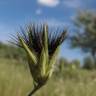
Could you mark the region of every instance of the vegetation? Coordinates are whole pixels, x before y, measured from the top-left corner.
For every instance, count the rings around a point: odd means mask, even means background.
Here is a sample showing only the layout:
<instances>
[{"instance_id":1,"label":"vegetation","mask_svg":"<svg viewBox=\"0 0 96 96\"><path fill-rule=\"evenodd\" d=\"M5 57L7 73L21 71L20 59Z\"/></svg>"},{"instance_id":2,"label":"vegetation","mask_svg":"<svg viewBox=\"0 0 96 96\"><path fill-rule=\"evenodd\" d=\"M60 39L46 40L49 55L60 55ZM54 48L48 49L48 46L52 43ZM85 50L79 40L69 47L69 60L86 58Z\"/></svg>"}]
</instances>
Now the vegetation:
<instances>
[{"instance_id":1,"label":"vegetation","mask_svg":"<svg viewBox=\"0 0 96 96\"><path fill-rule=\"evenodd\" d=\"M20 61L26 60L24 51L22 49L15 47L17 46L8 45L10 44L5 44L1 42L0 43L0 58L13 59Z\"/></svg>"},{"instance_id":2,"label":"vegetation","mask_svg":"<svg viewBox=\"0 0 96 96\"><path fill-rule=\"evenodd\" d=\"M83 68L90 70L91 70L96 68L95 65L94 61L92 57L87 56L86 58L85 56L83 63L84 61L83 66Z\"/></svg>"},{"instance_id":3,"label":"vegetation","mask_svg":"<svg viewBox=\"0 0 96 96\"><path fill-rule=\"evenodd\" d=\"M16 41L15 39L16 46L17 45L25 50L28 63L30 70L33 80L34 89L30 92L28 96L31 96L32 95L39 89L43 86L44 86L51 76L53 72L54 68L54 64L56 63L57 58L60 47L60 46L63 42L65 39L66 33L67 32L63 30L62 32L55 32L55 35L52 35L52 32L50 33L49 34L48 27L47 25L42 25L38 27L35 26L37 25L29 25L26 29L28 30L22 30L22 35L18 33L17 37L15 37Z\"/></svg>"},{"instance_id":4,"label":"vegetation","mask_svg":"<svg viewBox=\"0 0 96 96\"><path fill-rule=\"evenodd\" d=\"M96 94L96 72L95 70L91 71L86 70L82 69L76 70L71 70L66 69L62 75L58 77L54 75L43 88L38 91L37 92L34 96L95 96ZM0 59L0 96L27 96L28 92L33 85L32 83L32 79L30 74L29 69L23 66L25 64L17 64L20 63L16 60L2 59Z\"/></svg>"},{"instance_id":5,"label":"vegetation","mask_svg":"<svg viewBox=\"0 0 96 96\"><path fill-rule=\"evenodd\" d=\"M73 48L79 47L80 48L85 52L89 52L93 55L91 56L95 56L96 46L95 42L96 40L96 16L93 12L93 14L89 12L80 12L82 13L78 14L75 20L75 27L76 33L74 34L70 37L70 42L72 43L70 43Z\"/></svg>"},{"instance_id":6,"label":"vegetation","mask_svg":"<svg viewBox=\"0 0 96 96\"><path fill-rule=\"evenodd\" d=\"M14 36L11 38L15 40L11 43L13 43L18 46L16 46L5 44L0 42L0 96L30 96L34 94L35 92L35 96L96 96L96 46L95 42L96 38L96 16L94 13L89 12L85 12L78 14L76 18L75 19L75 27L76 33L72 34L69 38L70 42L70 46L73 48L80 48L84 52L91 53L83 59L83 64L78 60L69 61L65 58L61 58L57 59L61 43L62 44L66 37L66 31L62 29L62 32L56 32L52 34L48 29L48 26L44 25L38 26L31 25L26 28L19 33L14 38ZM28 92L32 88L33 89L29 95ZM53 78L49 78L51 77L54 72ZM20 48L16 47L19 46Z\"/></svg>"},{"instance_id":7,"label":"vegetation","mask_svg":"<svg viewBox=\"0 0 96 96\"><path fill-rule=\"evenodd\" d=\"M71 36L70 37L70 44L72 48L78 48L82 49L83 52L86 52L92 54L90 55L94 57L92 57L94 60L94 66L92 67L95 67L96 63L96 14L93 13L88 11L83 11L85 12L81 12L76 16L75 20L74 24L75 22L75 28L76 32Z\"/></svg>"}]
</instances>

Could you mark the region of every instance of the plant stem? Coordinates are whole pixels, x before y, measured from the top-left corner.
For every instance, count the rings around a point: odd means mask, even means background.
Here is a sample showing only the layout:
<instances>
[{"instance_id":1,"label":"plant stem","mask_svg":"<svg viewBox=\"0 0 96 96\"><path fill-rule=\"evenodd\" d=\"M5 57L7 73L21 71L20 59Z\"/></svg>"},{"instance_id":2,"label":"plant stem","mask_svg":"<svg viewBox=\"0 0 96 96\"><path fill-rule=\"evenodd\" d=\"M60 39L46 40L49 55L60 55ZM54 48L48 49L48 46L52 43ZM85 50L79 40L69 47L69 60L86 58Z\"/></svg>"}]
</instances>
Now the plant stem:
<instances>
[{"instance_id":1,"label":"plant stem","mask_svg":"<svg viewBox=\"0 0 96 96\"><path fill-rule=\"evenodd\" d=\"M28 96L32 96L37 90L41 88L41 86L39 85L37 86L30 92Z\"/></svg>"}]
</instances>

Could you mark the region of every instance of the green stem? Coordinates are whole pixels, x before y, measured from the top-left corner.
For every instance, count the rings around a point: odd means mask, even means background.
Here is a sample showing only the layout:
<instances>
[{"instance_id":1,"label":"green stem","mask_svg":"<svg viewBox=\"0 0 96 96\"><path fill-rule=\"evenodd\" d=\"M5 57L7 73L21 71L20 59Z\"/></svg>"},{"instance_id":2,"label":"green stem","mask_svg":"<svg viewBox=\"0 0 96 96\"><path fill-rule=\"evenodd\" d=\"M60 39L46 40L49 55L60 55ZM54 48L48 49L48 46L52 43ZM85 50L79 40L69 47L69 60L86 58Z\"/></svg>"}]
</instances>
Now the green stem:
<instances>
[{"instance_id":1,"label":"green stem","mask_svg":"<svg viewBox=\"0 0 96 96\"><path fill-rule=\"evenodd\" d=\"M28 96L32 96L37 90L41 88L41 86L39 85L37 86L30 92Z\"/></svg>"}]
</instances>

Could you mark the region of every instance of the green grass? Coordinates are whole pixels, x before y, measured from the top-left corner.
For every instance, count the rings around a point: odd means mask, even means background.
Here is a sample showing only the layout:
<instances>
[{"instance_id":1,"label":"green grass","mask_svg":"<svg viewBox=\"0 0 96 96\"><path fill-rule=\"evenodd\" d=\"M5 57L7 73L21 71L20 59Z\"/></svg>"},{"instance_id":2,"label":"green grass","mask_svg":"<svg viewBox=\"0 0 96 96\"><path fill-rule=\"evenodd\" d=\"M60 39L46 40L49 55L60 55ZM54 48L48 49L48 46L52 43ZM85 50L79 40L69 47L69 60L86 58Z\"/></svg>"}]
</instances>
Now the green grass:
<instances>
[{"instance_id":1,"label":"green grass","mask_svg":"<svg viewBox=\"0 0 96 96\"><path fill-rule=\"evenodd\" d=\"M37 92L34 96L96 96L96 71L79 70L74 70L72 74L70 74L71 72L68 73L68 71L64 76L66 77L61 78L59 75L57 78L50 79L46 85L38 91ZM27 96L28 92L32 89L32 79L29 72L28 68L27 68L18 62L14 60L2 59L0 59L0 96ZM66 75L68 75L67 77Z\"/></svg>"}]
</instances>

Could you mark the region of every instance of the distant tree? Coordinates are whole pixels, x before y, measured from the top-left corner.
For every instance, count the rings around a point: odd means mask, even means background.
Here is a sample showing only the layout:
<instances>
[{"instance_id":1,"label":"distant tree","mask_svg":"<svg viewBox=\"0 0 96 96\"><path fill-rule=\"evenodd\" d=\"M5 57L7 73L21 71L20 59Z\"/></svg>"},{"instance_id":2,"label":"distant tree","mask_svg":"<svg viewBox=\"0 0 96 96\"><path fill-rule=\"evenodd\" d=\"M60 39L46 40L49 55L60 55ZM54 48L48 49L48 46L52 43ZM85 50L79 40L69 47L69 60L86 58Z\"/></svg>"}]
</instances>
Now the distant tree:
<instances>
[{"instance_id":1,"label":"distant tree","mask_svg":"<svg viewBox=\"0 0 96 96\"><path fill-rule=\"evenodd\" d=\"M58 69L55 71L59 71L57 72L61 74L64 70L64 68L68 67L69 63L68 60L62 57L60 58L59 58L56 68Z\"/></svg>"},{"instance_id":2,"label":"distant tree","mask_svg":"<svg viewBox=\"0 0 96 96\"><path fill-rule=\"evenodd\" d=\"M81 12L76 16L74 24L75 24L75 29L76 33L75 34L73 33L70 37L70 43L72 48L80 48L83 52L87 52L91 53L91 54L93 57L95 61L96 57L96 14L92 12L87 12L89 11L85 12Z\"/></svg>"},{"instance_id":3,"label":"distant tree","mask_svg":"<svg viewBox=\"0 0 96 96\"><path fill-rule=\"evenodd\" d=\"M74 68L80 68L80 61L76 59L77 60L73 60L71 63Z\"/></svg>"},{"instance_id":4,"label":"distant tree","mask_svg":"<svg viewBox=\"0 0 96 96\"><path fill-rule=\"evenodd\" d=\"M82 68L90 70L90 69L94 69L95 68L94 64L95 66L93 59L90 57L88 56L84 58L84 60Z\"/></svg>"}]
</instances>

